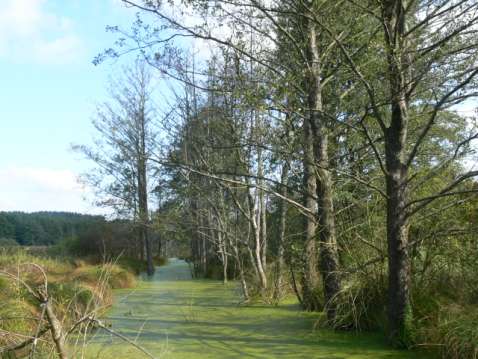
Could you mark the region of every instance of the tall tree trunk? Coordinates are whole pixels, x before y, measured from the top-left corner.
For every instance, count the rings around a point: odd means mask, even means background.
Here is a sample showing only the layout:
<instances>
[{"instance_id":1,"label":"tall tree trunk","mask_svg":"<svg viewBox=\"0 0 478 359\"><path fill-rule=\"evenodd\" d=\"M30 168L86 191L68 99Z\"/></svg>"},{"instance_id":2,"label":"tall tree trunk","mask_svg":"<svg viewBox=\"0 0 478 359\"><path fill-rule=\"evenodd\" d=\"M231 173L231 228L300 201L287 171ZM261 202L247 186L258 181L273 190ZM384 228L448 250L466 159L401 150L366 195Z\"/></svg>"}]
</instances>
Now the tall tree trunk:
<instances>
[{"instance_id":1,"label":"tall tree trunk","mask_svg":"<svg viewBox=\"0 0 478 359\"><path fill-rule=\"evenodd\" d=\"M234 253L234 257L236 261L237 266L239 270L239 275L241 286L243 293L244 301L249 301L250 299L247 283L245 276L244 269L244 267L239 250L239 246L237 238L234 238L235 242L235 243L231 245L232 248Z\"/></svg>"},{"instance_id":2,"label":"tall tree trunk","mask_svg":"<svg viewBox=\"0 0 478 359\"><path fill-rule=\"evenodd\" d=\"M225 285L228 281L228 256L226 250L226 246L224 242L222 252L223 275L223 282Z\"/></svg>"},{"instance_id":3,"label":"tall tree trunk","mask_svg":"<svg viewBox=\"0 0 478 359\"><path fill-rule=\"evenodd\" d=\"M207 245L207 240L206 235L205 233L201 233L201 257L202 271L204 276L208 275L207 274L208 266L208 261L207 254L208 256ZM208 222L208 218L204 215L200 217L204 220L202 220L202 227L205 228L210 228L210 224Z\"/></svg>"},{"instance_id":4,"label":"tall tree trunk","mask_svg":"<svg viewBox=\"0 0 478 359\"><path fill-rule=\"evenodd\" d=\"M218 251L220 258L223 270L223 282L225 285L228 281L228 258L227 247L228 239L227 241L228 236L226 227L222 224L225 223L218 217L221 215L217 208L213 207L216 213L216 222L217 230L215 230L218 239L214 242L217 243ZM221 201L221 194L218 194ZM211 218L211 224L213 221Z\"/></svg>"},{"instance_id":5,"label":"tall tree trunk","mask_svg":"<svg viewBox=\"0 0 478 359\"><path fill-rule=\"evenodd\" d=\"M154 267L151 242L148 231L149 216L148 209L148 199L147 184L145 143L144 117L141 122L142 132L139 157L138 164L138 194L139 200L138 202L139 206L140 228L141 237L144 242L145 252L146 250L147 274L150 276L154 274Z\"/></svg>"},{"instance_id":6,"label":"tall tree trunk","mask_svg":"<svg viewBox=\"0 0 478 359\"><path fill-rule=\"evenodd\" d=\"M260 242L261 260L262 268L266 273L267 261L267 235L266 212L266 197L264 192L262 189L258 189L258 198L257 202L258 206L257 213L257 224L259 228ZM263 186L264 182L261 178L263 177L264 173L264 165L263 158L262 149L258 148L258 171L257 173L259 178L258 180L259 186ZM261 125L261 121L257 120L259 126Z\"/></svg>"},{"instance_id":7,"label":"tall tree trunk","mask_svg":"<svg viewBox=\"0 0 478 359\"><path fill-rule=\"evenodd\" d=\"M254 200L252 195L249 190L248 197L250 214L249 215L254 239L254 243L253 256L257 270L258 275L261 288L263 290L267 288L267 279L265 271L263 267L262 260L261 241L261 237L260 226L257 221L260 220L260 213L259 209L254 207Z\"/></svg>"},{"instance_id":8,"label":"tall tree trunk","mask_svg":"<svg viewBox=\"0 0 478 359\"><path fill-rule=\"evenodd\" d=\"M412 319L409 288L410 284L410 262L408 250L408 227L406 202L408 202L408 170L405 160L405 148L407 134L408 112L407 102L401 90L394 98L392 105L391 125L385 132L386 173L387 211L387 234L389 271L388 306L389 338L393 344L399 346L406 345L410 331L409 325Z\"/></svg>"},{"instance_id":9,"label":"tall tree trunk","mask_svg":"<svg viewBox=\"0 0 478 359\"><path fill-rule=\"evenodd\" d=\"M280 201L279 216L279 233L277 247L275 275L275 286L274 297L276 300L280 299L281 294L282 282L282 275L284 260L284 248L285 242L286 224L287 206L287 202L283 200ZM287 196L287 181L289 173L289 163L286 159L282 167L281 176L281 185L280 194L285 197Z\"/></svg>"},{"instance_id":10,"label":"tall tree trunk","mask_svg":"<svg viewBox=\"0 0 478 359\"><path fill-rule=\"evenodd\" d=\"M335 319L336 313L336 300L341 288L341 278L338 251L336 238L335 215L333 200L333 182L331 173L329 169L331 165L328 153L328 145L329 135L326 121L317 109L314 113L315 120L314 123L315 152L317 167L317 203L319 251L319 266L322 277L327 315L328 320L332 323ZM318 72L315 77L317 83L315 88L320 90L320 74L319 76L320 67L317 53L315 53L316 63L314 67L319 67L314 71ZM315 103L317 107L321 108L321 96L317 91Z\"/></svg>"},{"instance_id":11,"label":"tall tree trunk","mask_svg":"<svg viewBox=\"0 0 478 359\"><path fill-rule=\"evenodd\" d=\"M318 188L317 192L318 206L318 216L319 228L318 232L319 240L319 250L320 258L319 265L322 275L326 305L327 316L329 321L334 322L336 315L336 298L341 289L341 277L340 273L338 251L336 239L335 220L335 215L333 201L333 193L331 173L328 169L329 163L327 149L328 151L328 137L321 122L318 126L317 136L316 137L318 144L317 148L318 156Z\"/></svg>"},{"instance_id":12,"label":"tall tree trunk","mask_svg":"<svg viewBox=\"0 0 478 359\"><path fill-rule=\"evenodd\" d=\"M267 197L264 193L264 191L261 191L261 211L260 215L261 221L261 235L262 239L261 243L262 251L262 262L264 270L266 270L267 266L267 249L268 245L267 240Z\"/></svg>"},{"instance_id":13,"label":"tall tree trunk","mask_svg":"<svg viewBox=\"0 0 478 359\"><path fill-rule=\"evenodd\" d=\"M382 4L385 45L386 43L390 93L391 113L390 126L384 130L385 146L387 205L387 230L389 283L388 294L388 309L389 337L393 345L402 346L407 345L412 315L409 290L410 284L410 262L408 250L408 228L406 204L408 200L408 166L406 162L406 151L408 120L408 93L411 67L411 63L407 54L405 10L406 6L405 2L400 0L384 0Z\"/></svg>"},{"instance_id":14,"label":"tall tree trunk","mask_svg":"<svg viewBox=\"0 0 478 359\"><path fill-rule=\"evenodd\" d=\"M407 201L407 189L406 183L407 175L406 170L401 164L397 157L400 150L391 144L386 144L388 177L386 179L387 197L387 232L389 272L388 285L388 310L389 336L392 343L399 346L406 344L409 333L409 326L412 316L409 297L410 275L410 262L408 250L408 226L405 205Z\"/></svg>"},{"instance_id":15,"label":"tall tree trunk","mask_svg":"<svg viewBox=\"0 0 478 359\"><path fill-rule=\"evenodd\" d=\"M308 21L307 26L309 66L310 67L307 82L309 115L304 120L303 130L304 136L304 185L306 192L304 202L305 207L314 215L309 214L305 219L304 275L302 282L302 295L303 305L306 310L317 310L321 307L318 297L318 287L319 279L316 242L317 230L317 202L315 198L318 194L317 189L316 154L315 138L317 125L322 107L322 102L320 88L320 71L320 65L314 57L317 52L316 35L317 37L315 26L312 22Z\"/></svg>"},{"instance_id":16,"label":"tall tree trunk","mask_svg":"<svg viewBox=\"0 0 478 359\"><path fill-rule=\"evenodd\" d=\"M341 285L335 227L335 216L333 202L333 184L328 153L328 129L327 120L323 114L322 91L321 77L322 73L317 36L316 23L308 21L308 54L310 67L308 96L310 127L313 136L314 162L317 175L317 214L319 229L318 234L320 259L319 264L322 277L328 320L332 322L335 318L336 311L334 300L340 291Z\"/></svg>"},{"instance_id":17,"label":"tall tree trunk","mask_svg":"<svg viewBox=\"0 0 478 359\"><path fill-rule=\"evenodd\" d=\"M137 245L137 255L139 260L143 262L145 258L144 259L145 249L145 242L141 226L134 230L136 231L138 236Z\"/></svg>"},{"instance_id":18,"label":"tall tree trunk","mask_svg":"<svg viewBox=\"0 0 478 359\"><path fill-rule=\"evenodd\" d=\"M304 219L304 247L303 260L304 268L301 282L302 286L302 302L304 309L313 311L320 309L320 304L317 293L319 282L316 242L316 234L317 224L315 215L309 214ZM317 214L317 202L314 197L317 191L317 182L315 173L314 142L309 119L305 118L303 127L304 137L304 185L305 189L304 202L304 206L313 214Z\"/></svg>"}]
</instances>

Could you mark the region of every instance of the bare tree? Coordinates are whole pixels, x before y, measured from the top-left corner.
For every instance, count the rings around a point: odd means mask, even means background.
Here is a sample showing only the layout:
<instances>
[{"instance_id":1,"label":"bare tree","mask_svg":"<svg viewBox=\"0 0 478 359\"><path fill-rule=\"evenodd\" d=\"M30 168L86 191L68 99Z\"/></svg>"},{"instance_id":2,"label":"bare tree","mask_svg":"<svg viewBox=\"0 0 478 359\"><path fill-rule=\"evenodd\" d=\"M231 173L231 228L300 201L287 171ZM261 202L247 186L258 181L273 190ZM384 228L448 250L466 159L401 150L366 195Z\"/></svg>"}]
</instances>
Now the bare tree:
<instances>
[{"instance_id":1,"label":"bare tree","mask_svg":"<svg viewBox=\"0 0 478 359\"><path fill-rule=\"evenodd\" d=\"M87 146L77 145L73 147L96 164L95 170L84 175L82 179L96 189L99 199L99 204L114 208L117 214L132 219L138 233L140 258L146 253L148 275L152 275L154 271L151 242L148 234L149 222L148 202L149 194L148 180L149 174L148 163L155 140L155 135L151 123L153 114L152 99L152 77L143 61L137 61L135 67L126 70L124 78L112 84L110 92L112 100L100 106L94 124L100 136L95 143L93 149Z\"/></svg>"}]
</instances>

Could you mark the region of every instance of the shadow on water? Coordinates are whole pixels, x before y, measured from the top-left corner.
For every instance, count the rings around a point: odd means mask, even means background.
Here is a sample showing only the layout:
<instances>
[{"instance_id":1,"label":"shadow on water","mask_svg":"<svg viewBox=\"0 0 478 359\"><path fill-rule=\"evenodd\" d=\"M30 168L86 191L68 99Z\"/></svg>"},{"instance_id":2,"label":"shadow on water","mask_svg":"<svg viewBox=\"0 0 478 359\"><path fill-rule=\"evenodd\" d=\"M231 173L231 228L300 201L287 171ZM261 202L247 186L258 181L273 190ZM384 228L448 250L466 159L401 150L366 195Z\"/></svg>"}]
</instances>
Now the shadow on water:
<instances>
[{"instance_id":1,"label":"shadow on water","mask_svg":"<svg viewBox=\"0 0 478 359\"><path fill-rule=\"evenodd\" d=\"M313 331L318 314L302 312L295 302L280 306L253 305L249 306L238 305L235 283L225 285L217 281L192 279L188 263L173 258L167 266L159 267L153 277L145 277L134 290L116 290L116 302L105 319L114 330L137 342L152 353L162 358L310 358L333 359L400 359L424 358L415 352L394 351L387 348L382 337L375 334L338 333L325 330ZM86 358L120 359L125 358L142 358L142 354L136 349L104 331L98 331L90 338Z\"/></svg>"}]
</instances>

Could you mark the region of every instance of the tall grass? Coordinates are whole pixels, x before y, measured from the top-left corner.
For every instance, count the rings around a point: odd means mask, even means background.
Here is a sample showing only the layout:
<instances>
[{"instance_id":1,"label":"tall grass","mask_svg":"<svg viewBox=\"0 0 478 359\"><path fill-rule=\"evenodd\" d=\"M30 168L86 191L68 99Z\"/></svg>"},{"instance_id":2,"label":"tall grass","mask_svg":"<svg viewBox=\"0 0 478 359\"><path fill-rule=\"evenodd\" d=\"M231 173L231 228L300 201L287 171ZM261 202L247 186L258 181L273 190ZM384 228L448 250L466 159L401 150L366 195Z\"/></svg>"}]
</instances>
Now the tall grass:
<instances>
[{"instance_id":1,"label":"tall grass","mask_svg":"<svg viewBox=\"0 0 478 359\"><path fill-rule=\"evenodd\" d=\"M115 263L93 264L80 260L69 260L33 255L20 248L8 248L0 251L0 271L11 276L0 276L0 342L0 348L18 344L34 334L42 324L42 306L29 293L22 281L30 287L41 289L43 279L40 271L32 270L31 262L35 264L35 268L42 268L45 272L48 279L48 297L52 300L55 313L60 320L64 328L70 328L87 313L97 316L112 303L112 289L130 287L135 285L135 278L134 271ZM40 340L38 346L38 355L51 351L51 341L47 336L45 340ZM2 357L10 354L0 351ZM21 352L29 349L21 348ZM78 329L82 328L81 324Z\"/></svg>"}]
</instances>

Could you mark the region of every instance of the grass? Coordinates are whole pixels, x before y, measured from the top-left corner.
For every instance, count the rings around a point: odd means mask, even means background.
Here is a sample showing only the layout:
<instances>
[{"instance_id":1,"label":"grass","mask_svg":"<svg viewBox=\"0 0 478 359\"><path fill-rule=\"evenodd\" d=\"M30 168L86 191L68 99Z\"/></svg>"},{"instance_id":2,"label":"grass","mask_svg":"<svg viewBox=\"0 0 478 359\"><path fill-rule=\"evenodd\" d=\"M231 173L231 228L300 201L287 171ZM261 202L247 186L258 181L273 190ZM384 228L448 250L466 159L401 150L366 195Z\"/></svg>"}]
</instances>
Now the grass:
<instances>
[{"instance_id":1,"label":"grass","mask_svg":"<svg viewBox=\"0 0 478 359\"><path fill-rule=\"evenodd\" d=\"M437 354L444 358L451 359L478 359L478 307L475 305L465 306L457 304L436 304L435 310L421 320L417 328L417 334L419 346L432 348Z\"/></svg>"},{"instance_id":2,"label":"grass","mask_svg":"<svg viewBox=\"0 0 478 359\"><path fill-rule=\"evenodd\" d=\"M82 260L65 260L33 255L19 248L5 248L0 251L0 270L16 275L20 273L20 278L33 287L40 285L42 280L39 270L34 269L31 263L38 265L46 272L48 279L48 293L54 304L54 311L66 327L84 313L95 308L99 309L108 307L112 302L112 289L129 288L136 284L136 278L130 267L126 268L118 264L109 263L100 265L94 265ZM22 335L32 335L36 329L36 322L41 310L38 302L15 280L0 275L0 330L2 334L0 338L0 347L5 346L22 341ZM45 352L50 349L46 343L40 341L39 356L43 348Z\"/></svg>"},{"instance_id":3,"label":"grass","mask_svg":"<svg viewBox=\"0 0 478 359\"><path fill-rule=\"evenodd\" d=\"M100 282L105 282L111 289L120 288L126 288L133 287L137 281L132 271L123 267L119 264L115 264L107 263L108 264L96 265L88 265L75 268L71 274L71 278L76 281L91 285L95 285ZM108 272L108 276L104 274Z\"/></svg>"},{"instance_id":4,"label":"grass","mask_svg":"<svg viewBox=\"0 0 478 359\"><path fill-rule=\"evenodd\" d=\"M427 358L419 351L398 351L388 348L382 335L374 333L337 332L321 329L313 330L319 314L303 312L293 298L289 298L278 306L259 304L245 306L237 304L239 296L236 283L223 284L218 281L204 279L192 281L187 264L181 261L171 261L169 265L160 268L152 279L140 281L134 290L115 290L115 303L107 315L107 321L111 324L111 328L134 340L154 354L163 358L181 359L186 358L302 358L337 359L412 359ZM96 358L99 352L101 358L107 359L138 358L142 357L136 349L102 331L98 331L91 339L86 358Z\"/></svg>"}]
</instances>

